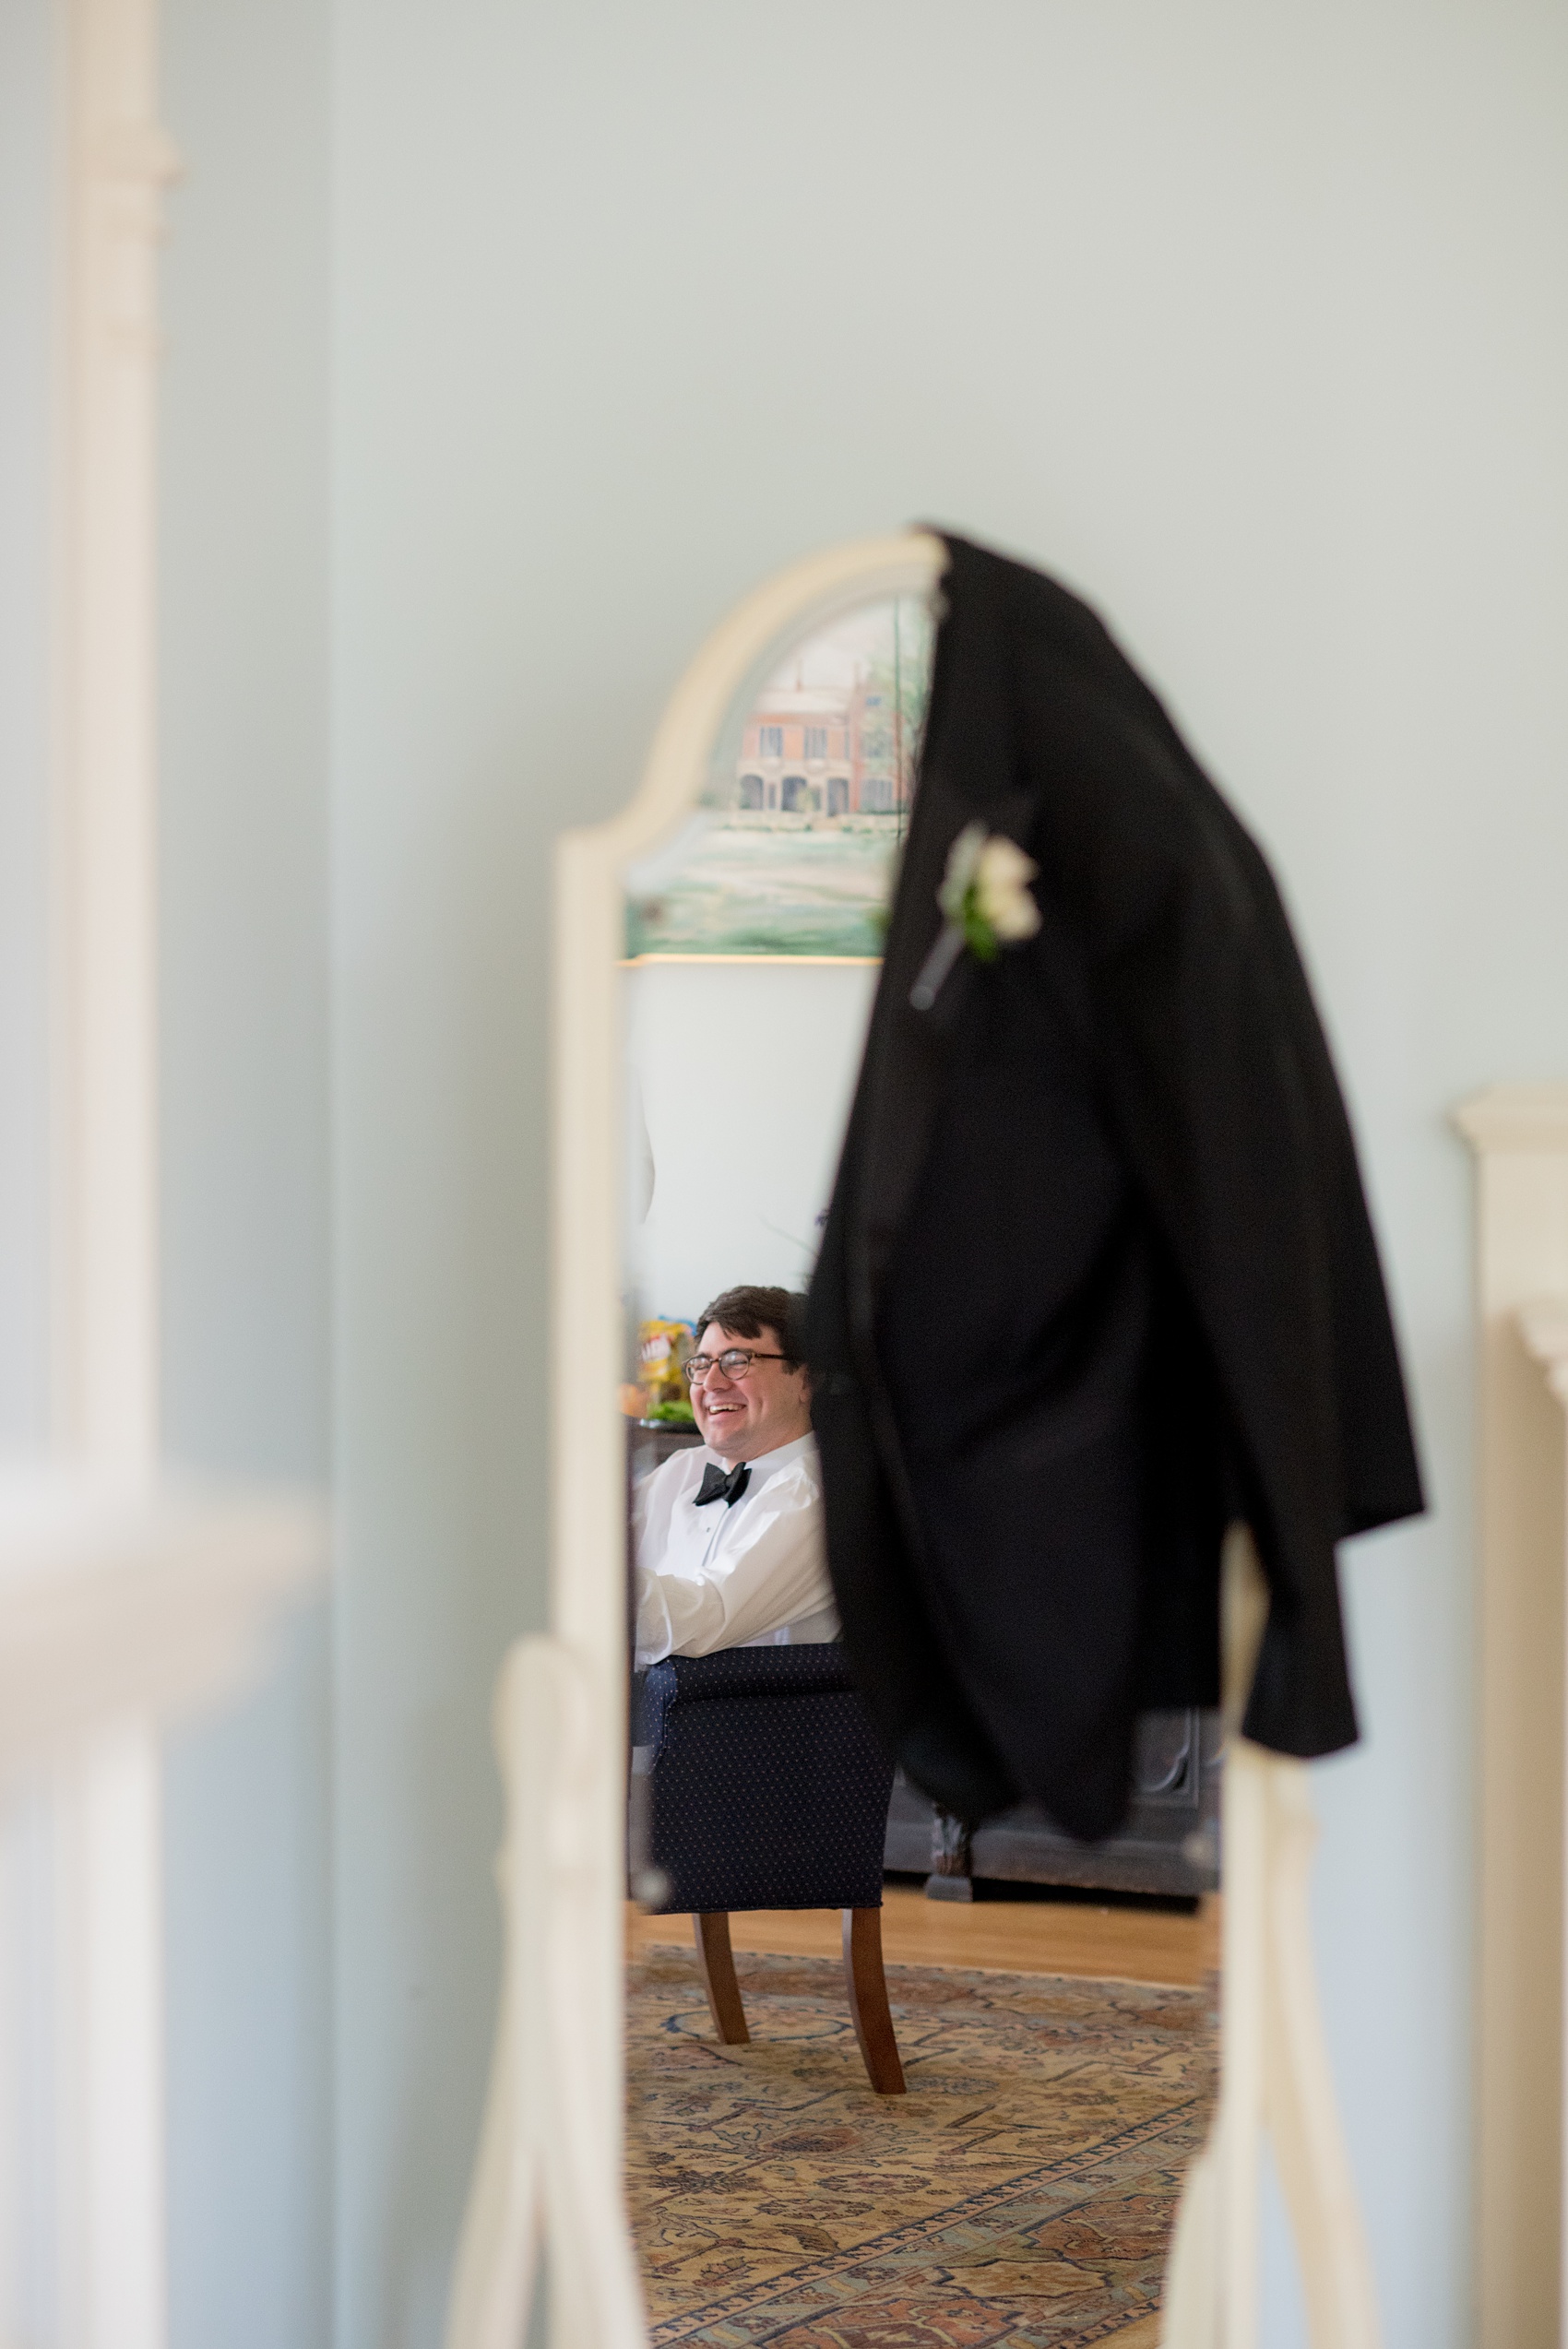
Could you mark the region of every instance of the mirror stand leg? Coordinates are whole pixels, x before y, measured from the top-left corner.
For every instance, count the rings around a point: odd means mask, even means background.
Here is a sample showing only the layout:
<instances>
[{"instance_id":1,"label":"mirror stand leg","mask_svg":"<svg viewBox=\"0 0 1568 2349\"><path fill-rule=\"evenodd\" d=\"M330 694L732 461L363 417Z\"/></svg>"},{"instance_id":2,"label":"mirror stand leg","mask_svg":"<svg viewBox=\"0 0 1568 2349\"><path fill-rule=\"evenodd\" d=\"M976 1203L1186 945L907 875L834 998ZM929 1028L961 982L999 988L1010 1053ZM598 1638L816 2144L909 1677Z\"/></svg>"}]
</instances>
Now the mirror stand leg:
<instances>
[{"instance_id":1,"label":"mirror stand leg","mask_svg":"<svg viewBox=\"0 0 1568 2349\"><path fill-rule=\"evenodd\" d=\"M1268 1886L1271 1940L1265 2023L1267 2114L1277 2172L1294 2233L1313 2349L1380 2349L1381 2331L1372 2269L1342 2131L1321 2017L1311 1938L1310 1870L1318 1834L1305 1762L1271 1754L1265 1760L1268 1801Z\"/></svg>"},{"instance_id":2,"label":"mirror stand leg","mask_svg":"<svg viewBox=\"0 0 1568 2349\"><path fill-rule=\"evenodd\" d=\"M888 2003L882 1951L880 1906L842 1911L842 1942L846 1978L852 2021L871 2085L879 2095L905 2094L906 2085Z\"/></svg>"},{"instance_id":3,"label":"mirror stand leg","mask_svg":"<svg viewBox=\"0 0 1568 2349\"><path fill-rule=\"evenodd\" d=\"M749 2045L749 2032L734 1967L728 1912L695 1913L693 1917L695 1941L706 1995L718 2036L724 2045Z\"/></svg>"}]
</instances>

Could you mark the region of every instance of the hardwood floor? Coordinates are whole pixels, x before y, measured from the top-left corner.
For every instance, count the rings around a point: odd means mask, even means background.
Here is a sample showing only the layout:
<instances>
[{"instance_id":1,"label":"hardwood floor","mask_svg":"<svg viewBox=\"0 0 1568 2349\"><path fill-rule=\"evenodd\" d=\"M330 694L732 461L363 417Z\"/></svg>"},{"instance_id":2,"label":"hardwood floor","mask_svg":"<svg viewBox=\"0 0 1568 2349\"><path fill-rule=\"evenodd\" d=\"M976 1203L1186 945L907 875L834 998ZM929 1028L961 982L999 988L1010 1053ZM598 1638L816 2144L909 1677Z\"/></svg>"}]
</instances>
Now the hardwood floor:
<instances>
[{"instance_id":1,"label":"hardwood floor","mask_svg":"<svg viewBox=\"0 0 1568 2349\"><path fill-rule=\"evenodd\" d=\"M1039 1900L961 1904L928 1901L918 1886L888 1885L883 1913L883 1944L885 1962L1025 1974L1048 1974L1184 1987L1197 1987L1218 1962L1218 1903L1207 1900L1194 1916L1148 1909ZM735 1951L795 1955L839 1956L840 1925L837 1911L734 1912L731 1937ZM692 1920L686 1916L651 1916L628 1909L628 1949L657 1945L693 1946Z\"/></svg>"}]
</instances>

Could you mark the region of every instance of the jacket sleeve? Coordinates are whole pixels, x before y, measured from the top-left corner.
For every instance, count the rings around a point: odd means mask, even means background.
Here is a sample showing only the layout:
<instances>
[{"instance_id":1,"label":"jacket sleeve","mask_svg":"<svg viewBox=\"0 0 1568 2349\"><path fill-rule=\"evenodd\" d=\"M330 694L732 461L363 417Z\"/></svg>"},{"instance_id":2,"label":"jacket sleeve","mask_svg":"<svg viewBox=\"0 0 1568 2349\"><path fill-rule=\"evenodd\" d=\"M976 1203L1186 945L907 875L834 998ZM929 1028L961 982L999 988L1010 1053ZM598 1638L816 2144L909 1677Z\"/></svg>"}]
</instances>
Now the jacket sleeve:
<instances>
[{"instance_id":1,"label":"jacket sleeve","mask_svg":"<svg viewBox=\"0 0 1568 2349\"><path fill-rule=\"evenodd\" d=\"M1245 1727L1258 1742L1303 1756L1336 1750L1356 1736L1337 1589L1334 1545L1345 1531L1421 1505L1396 1355L1337 1086L1277 895L1258 851L1177 740L1144 709L1112 706L1061 670L1032 680L1030 741L1045 886L1081 957L1108 1105L1123 1148L1170 1250L1212 1355L1241 1490L1271 1587L1271 1610Z\"/></svg>"}]
</instances>

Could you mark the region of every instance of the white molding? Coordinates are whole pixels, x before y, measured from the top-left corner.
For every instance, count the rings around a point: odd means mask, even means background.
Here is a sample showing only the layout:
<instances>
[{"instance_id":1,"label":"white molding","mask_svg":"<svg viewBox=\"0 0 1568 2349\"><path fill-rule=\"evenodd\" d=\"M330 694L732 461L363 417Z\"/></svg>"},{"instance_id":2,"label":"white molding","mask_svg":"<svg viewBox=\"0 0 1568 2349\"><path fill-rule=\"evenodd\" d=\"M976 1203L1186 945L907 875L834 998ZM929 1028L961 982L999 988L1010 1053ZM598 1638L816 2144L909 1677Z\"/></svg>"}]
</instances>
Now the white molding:
<instances>
[{"instance_id":1,"label":"white molding","mask_svg":"<svg viewBox=\"0 0 1568 2349\"><path fill-rule=\"evenodd\" d=\"M1540 1299L1520 1310L1516 1320L1526 1347L1545 1370L1547 1387L1568 1412L1568 1293L1550 1299ZM1568 1853L1562 1858L1562 1973L1559 2006L1562 2028L1562 2059L1560 2086L1560 2145L1568 2128ZM1560 2339L1568 2341L1568 2259L1562 2247L1568 2247L1568 2158L1564 2158L1560 2209ZM1568 1702L1565 1699L1562 1774L1565 1843L1568 1839ZM1561 1572L1568 1584L1568 1491L1562 1491L1564 1551ZM1562 1446L1564 1482L1568 1485L1568 1442ZM1568 1657L1563 1658L1564 1678L1568 1680Z\"/></svg>"},{"instance_id":2,"label":"white molding","mask_svg":"<svg viewBox=\"0 0 1568 2349\"><path fill-rule=\"evenodd\" d=\"M1547 1375L1547 1385L1568 1413L1568 1296L1538 1298L1518 1314L1518 1332ZM1563 1971L1559 1996L1559 2013L1563 2030L1563 2057L1560 2077L1559 2150L1563 2165L1563 2197L1561 2201L1561 2246L1568 2246L1568 1853L1563 1856ZM1559 2252L1559 2340L1568 2343L1568 2259ZM1563 1740L1563 1833L1568 1840L1568 1706L1565 1702L1565 1735ZM1563 1584L1568 1584L1568 1489L1563 1489ZM1568 1441L1563 1444L1563 1477L1568 1486ZM1562 1673L1568 1679L1568 1659L1565 1655Z\"/></svg>"},{"instance_id":3,"label":"white molding","mask_svg":"<svg viewBox=\"0 0 1568 2349\"><path fill-rule=\"evenodd\" d=\"M53 925L51 1059L55 1123L52 1374L58 1442L77 1455L151 1473L157 1449L157 859L155 788L157 275L163 188L178 163L157 118L157 0L69 0L66 15L65 348L56 558L56 737L52 797Z\"/></svg>"},{"instance_id":4,"label":"white molding","mask_svg":"<svg viewBox=\"0 0 1568 2349\"><path fill-rule=\"evenodd\" d=\"M1478 1323L1478 1737L1475 2213L1479 2349L1504 2349L1557 2337L1563 2287L1563 2111L1565 1935L1565 1688L1563 1426L1550 1389L1564 1377L1557 1339L1568 1312L1568 1084L1494 1087L1455 1109L1454 1122L1476 1153L1476 1284Z\"/></svg>"},{"instance_id":5,"label":"white molding","mask_svg":"<svg viewBox=\"0 0 1568 2349\"><path fill-rule=\"evenodd\" d=\"M1558 1083L1492 1087L1459 1106L1452 1114L1455 1125L1480 1155L1501 1151L1557 1152L1568 1148L1568 1086Z\"/></svg>"},{"instance_id":6,"label":"white molding","mask_svg":"<svg viewBox=\"0 0 1568 2349\"><path fill-rule=\"evenodd\" d=\"M51 1387L55 1445L76 1464L133 1479L149 1500L157 1474L158 1398L156 816L154 716L157 278L161 190L175 162L157 119L157 0L65 0L63 327L54 478L53 735L51 783ZM55 2116L63 2165L57 2236L62 2309L74 2349L160 2349L166 2334L161 1912L158 1767L151 1715L124 1712L57 1774L61 2043ZM6 1626L19 1679L35 1647L15 1613ZM62 1706L67 1679L45 1676ZM42 1732L46 1702L27 1716ZM55 1595L74 1584L61 1567Z\"/></svg>"}]
</instances>

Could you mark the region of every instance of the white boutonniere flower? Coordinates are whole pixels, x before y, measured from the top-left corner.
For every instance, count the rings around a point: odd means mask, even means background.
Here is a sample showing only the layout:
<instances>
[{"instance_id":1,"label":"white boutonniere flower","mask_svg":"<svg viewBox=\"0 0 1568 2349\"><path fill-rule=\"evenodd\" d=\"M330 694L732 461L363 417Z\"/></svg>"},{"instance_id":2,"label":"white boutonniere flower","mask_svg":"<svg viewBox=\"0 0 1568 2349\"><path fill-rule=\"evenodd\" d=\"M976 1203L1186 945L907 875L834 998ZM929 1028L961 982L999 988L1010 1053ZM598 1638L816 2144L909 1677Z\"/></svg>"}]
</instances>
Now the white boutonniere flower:
<instances>
[{"instance_id":1,"label":"white boutonniere flower","mask_svg":"<svg viewBox=\"0 0 1568 2349\"><path fill-rule=\"evenodd\" d=\"M966 825L953 843L937 898L945 923L910 992L913 1008L928 1010L965 947L984 964L995 961L1004 944L1022 943L1039 931L1042 915L1028 885L1038 873L1038 866L1015 841L1002 834L987 834L982 824Z\"/></svg>"}]
</instances>

